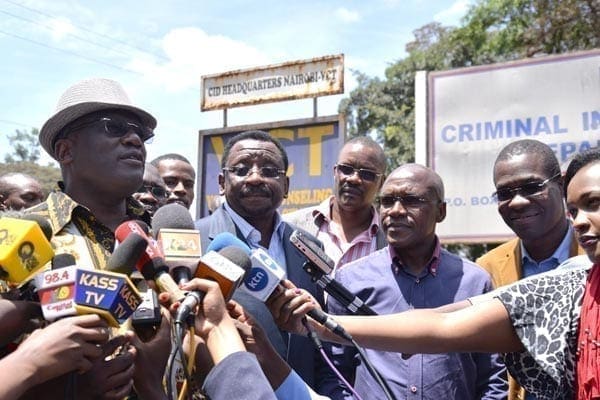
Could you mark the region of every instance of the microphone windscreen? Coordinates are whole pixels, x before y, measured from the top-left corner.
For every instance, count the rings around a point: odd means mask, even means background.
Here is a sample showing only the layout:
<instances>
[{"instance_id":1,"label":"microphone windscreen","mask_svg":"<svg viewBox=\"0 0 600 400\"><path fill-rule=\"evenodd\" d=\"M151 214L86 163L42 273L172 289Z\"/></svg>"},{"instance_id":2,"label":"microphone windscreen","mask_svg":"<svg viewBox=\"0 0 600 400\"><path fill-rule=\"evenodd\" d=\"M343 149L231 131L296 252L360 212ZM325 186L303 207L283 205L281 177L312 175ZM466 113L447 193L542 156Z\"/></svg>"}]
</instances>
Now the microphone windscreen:
<instances>
[{"instance_id":1,"label":"microphone windscreen","mask_svg":"<svg viewBox=\"0 0 600 400\"><path fill-rule=\"evenodd\" d=\"M128 275L135 269L135 265L142 256L145 251L148 244L147 240L139 234L132 232L126 237L124 241L119 244L108 260L106 266L107 271L123 273Z\"/></svg>"},{"instance_id":2,"label":"microphone windscreen","mask_svg":"<svg viewBox=\"0 0 600 400\"><path fill-rule=\"evenodd\" d=\"M229 260L233 263L241 268L245 271L246 276L251 269L252 263L247 252L243 249L235 245L225 247L218 251L218 253Z\"/></svg>"},{"instance_id":3,"label":"microphone windscreen","mask_svg":"<svg viewBox=\"0 0 600 400\"><path fill-rule=\"evenodd\" d=\"M51 263L51 267L53 270L62 268L70 266L76 265L76 261L75 257L71 254L67 253L59 253L61 254L57 254L52 258Z\"/></svg>"},{"instance_id":4,"label":"microphone windscreen","mask_svg":"<svg viewBox=\"0 0 600 400\"><path fill-rule=\"evenodd\" d=\"M252 252L248 246L248 245L234 235L228 232L222 232L215 236L209 245L206 251L207 253L210 251L215 251L219 252L220 250L225 248L231 246L237 247L241 249L248 255Z\"/></svg>"},{"instance_id":5,"label":"microphone windscreen","mask_svg":"<svg viewBox=\"0 0 600 400\"><path fill-rule=\"evenodd\" d=\"M147 236L148 235L150 231L150 226L149 228L148 224L141 220L136 219L134 220L133 220L144 232Z\"/></svg>"},{"instance_id":6,"label":"microphone windscreen","mask_svg":"<svg viewBox=\"0 0 600 400\"><path fill-rule=\"evenodd\" d=\"M177 203L172 203L161 207L156 211L152 219L152 229L155 237L161 229L178 229L195 230L194 222L187 208Z\"/></svg>"},{"instance_id":7,"label":"microphone windscreen","mask_svg":"<svg viewBox=\"0 0 600 400\"><path fill-rule=\"evenodd\" d=\"M49 242L53 235L52 228L48 220L40 215L34 214L25 214L20 218L22 219L36 222L40 227L44 235Z\"/></svg>"}]
</instances>

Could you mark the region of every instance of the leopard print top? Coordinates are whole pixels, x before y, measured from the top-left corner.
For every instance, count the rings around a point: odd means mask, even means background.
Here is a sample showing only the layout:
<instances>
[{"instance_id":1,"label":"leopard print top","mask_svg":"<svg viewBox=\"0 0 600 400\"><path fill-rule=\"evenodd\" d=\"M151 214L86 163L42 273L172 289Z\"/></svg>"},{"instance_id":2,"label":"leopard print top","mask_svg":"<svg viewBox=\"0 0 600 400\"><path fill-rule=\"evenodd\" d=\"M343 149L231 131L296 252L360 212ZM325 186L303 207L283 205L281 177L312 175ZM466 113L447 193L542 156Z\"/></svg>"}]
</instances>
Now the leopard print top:
<instances>
[{"instance_id":1,"label":"leopard print top","mask_svg":"<svg viewBox=\"0 0 600 400\"><path fill-rule=\"evenodd\" d=\"M531 277L500 290L497 296L506 308L516 332L525 348L523 352L505 354L506 366L511 375L529 392L535 395L538 400L569 400L573 399L574 381L574 373L576 362L577 332L580 314L580 310L589 268L582 268L572 270L556 271Z\"/></svg>"}]
</instances>

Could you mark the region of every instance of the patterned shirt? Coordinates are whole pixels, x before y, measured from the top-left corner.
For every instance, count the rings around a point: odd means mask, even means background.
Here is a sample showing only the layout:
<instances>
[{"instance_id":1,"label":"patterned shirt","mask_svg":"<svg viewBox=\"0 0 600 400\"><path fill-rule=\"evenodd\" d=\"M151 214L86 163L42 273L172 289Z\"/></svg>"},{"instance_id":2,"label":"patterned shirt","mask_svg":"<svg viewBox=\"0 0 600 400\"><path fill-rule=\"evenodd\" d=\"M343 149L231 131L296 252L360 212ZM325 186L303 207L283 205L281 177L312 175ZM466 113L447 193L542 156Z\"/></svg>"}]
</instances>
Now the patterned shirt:
<instances>
[{"instance_id":1,"label":"patterned shirt","mask_svg":"<svg viewBox=\"0 0 600 400\"><path fill-rule=\"evenodd\" d=\"M569 400L573 398L577 344L577 333L583 296L590 266L580 268L558 269L524 279L513 284L496 290L495 294L507 310L512 324L525 349L521 352L505 354L505 362L508 370L518 383L539 400Z\"/></svg>"},{"instance_id":2,"label":"patterned shirt","mask_svg":"<svg viewBox=\"0 0 600 400\"><path fill-rule=\"evenodd\" d=\"M28 213L39 215L48 220L52 228L53 235L51 242L56 252L72 254L79 266L97 269L104 269L109 257L114 249L115 241L114 233L94 216L88 208L76 202L63 192L58 190L51 193L44 202L27 210ZM126 200L126 213L129 219L139 219L150 225L150 216L138 202L129 196Z\"/></svg>"}]
</instances>

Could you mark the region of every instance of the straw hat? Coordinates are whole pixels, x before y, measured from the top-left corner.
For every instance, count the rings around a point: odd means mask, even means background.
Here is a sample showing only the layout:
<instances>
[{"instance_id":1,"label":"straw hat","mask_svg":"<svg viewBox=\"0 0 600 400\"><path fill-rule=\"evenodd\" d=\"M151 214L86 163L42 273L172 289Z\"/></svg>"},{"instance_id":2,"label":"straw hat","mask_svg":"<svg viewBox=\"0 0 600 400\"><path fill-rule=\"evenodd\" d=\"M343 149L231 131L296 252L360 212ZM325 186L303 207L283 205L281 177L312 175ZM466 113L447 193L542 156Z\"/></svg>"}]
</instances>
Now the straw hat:
<instances>
[{"instance_id":1,"label":"straw hat","mask_svg":"<svg viewBox=\"0 0 600 400\"><path fill-rule=\"evenodd\" d=\"M53 143L59 132L68 124L85 115L98 111L109 109L125 110L133 113L140 118L142 123L152 129L156 128L156 119L149 113L133 105L123 88L118 82L107 79L96 78L78 82L65 91L58 102L54 115L46 121L39 133L39 140L42 146L51 156L55 158Z\"/></svg>"}]
</instances>

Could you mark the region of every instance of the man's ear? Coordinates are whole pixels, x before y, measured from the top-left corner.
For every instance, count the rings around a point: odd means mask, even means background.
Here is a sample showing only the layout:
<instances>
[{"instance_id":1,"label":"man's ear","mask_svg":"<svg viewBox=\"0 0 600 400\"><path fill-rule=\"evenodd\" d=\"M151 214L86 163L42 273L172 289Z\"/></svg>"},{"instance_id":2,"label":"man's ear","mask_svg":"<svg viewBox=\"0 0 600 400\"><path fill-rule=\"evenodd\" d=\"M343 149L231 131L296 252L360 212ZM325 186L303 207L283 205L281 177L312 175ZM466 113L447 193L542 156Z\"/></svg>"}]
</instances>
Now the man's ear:
<instances>
[{"instance_id":1,"label":"man's ear","mask_svg":"<svg viewBox=\"0 0 600 400\"><path fill-rule=\"evenodd\" d=\"M225 196L225 178L223 173L220 173L218 176L219 191L219 195L223 196L224 194Z\"/></svg>"},{"instance_id":2,"label":"man's ear","mask_svg":"<svg viewBox=\"0 0 600 400\"><path fill-rule=\"evenodd\" d=\"M73 161L73 141L67 138L62 138L57 140L54 147L55 151L56 160L61 164L67 165Z\"/></svg>"},{"instance_id":3,"label":"man's ear","mask_svg":"<svg viewBox=\"0 0 600 400\"><path fill-rule=\"evenodd\" d=\"M285 176L284 189L283 197L284 199L288 197L289 185L289 178L286 174Z\"/></svg>"},{"instance_id":4,"label":"man's ear","mask_svg":"<svg viewBox=\"0 0 600 400\"><path fill-rule=\"evenodd\" d=\"M446 215L446 202L443 201L438 204L438 211L437 209L438 214L437 219L436 221L439 223L443 221L445 219Z\"/></svg>"}]
</instances>

